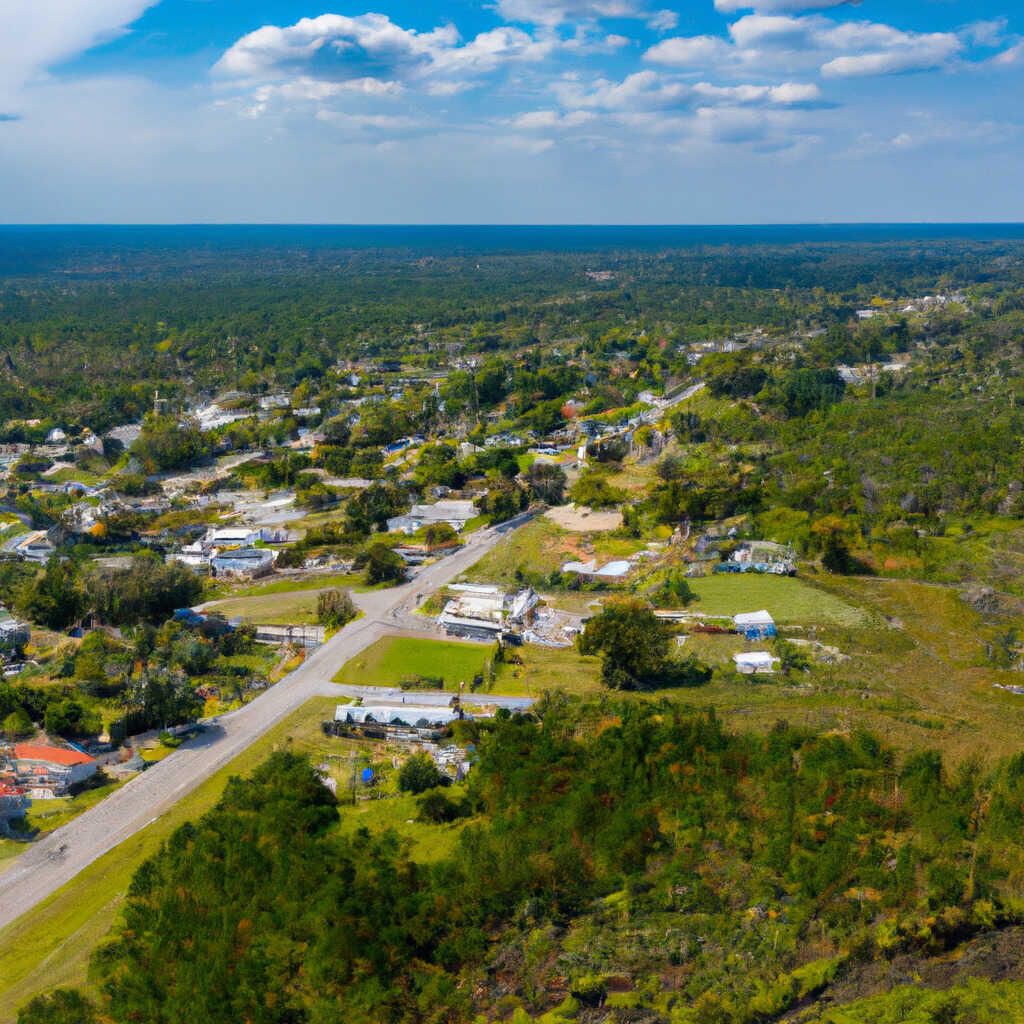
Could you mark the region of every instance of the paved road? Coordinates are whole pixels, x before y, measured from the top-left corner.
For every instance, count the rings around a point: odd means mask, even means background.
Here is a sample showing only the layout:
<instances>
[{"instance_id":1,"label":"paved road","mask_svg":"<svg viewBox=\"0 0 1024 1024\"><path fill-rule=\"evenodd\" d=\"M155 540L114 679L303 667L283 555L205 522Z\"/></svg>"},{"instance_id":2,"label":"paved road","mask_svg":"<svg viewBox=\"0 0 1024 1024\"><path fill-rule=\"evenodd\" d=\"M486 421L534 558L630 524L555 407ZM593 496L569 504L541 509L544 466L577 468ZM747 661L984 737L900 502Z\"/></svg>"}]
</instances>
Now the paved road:
<instances>
[{"instance_id":1,"label":"paved road","mask_svg":"<svg viewBox=\"0 0 1024 1024\"><path fill-rule=\"evenodd\" d=\"M8 925L74 877L90 863L153 821L310 698L318 696L349 696L349 690L330 681L340 666L377 640L398 630L422 600L474 563L508 533L531 518L529 512L497 528L477 531L459 552L419 571L412 581L398 588L353 595L366 615L343 629L315 652L298 669L239 710L219 717L213 726L67 824L31 846L0 877L0 929ZM381 697L387 701L390 691L382 690ZM518 700L509 706L523 706Z\"/></svg>"}]
</instances>

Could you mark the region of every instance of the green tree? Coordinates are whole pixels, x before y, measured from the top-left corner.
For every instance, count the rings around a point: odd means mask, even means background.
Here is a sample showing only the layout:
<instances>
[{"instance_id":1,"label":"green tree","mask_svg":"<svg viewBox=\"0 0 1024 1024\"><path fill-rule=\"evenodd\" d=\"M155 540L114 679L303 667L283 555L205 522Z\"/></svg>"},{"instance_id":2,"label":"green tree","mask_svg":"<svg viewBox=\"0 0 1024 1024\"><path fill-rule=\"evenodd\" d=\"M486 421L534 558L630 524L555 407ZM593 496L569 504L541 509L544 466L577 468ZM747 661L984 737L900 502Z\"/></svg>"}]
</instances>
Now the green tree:
<instances>
[{"instance_id":1,"label":"green tree","mask_svg":"<svg viewBox=\"0 0 1024 1024\"><path fill-rule=\"evenodd\" d=\"M564 471L557 465L544 461L536 461L528 469L526 475L528 486L533 497L550 505L558 505L564 501L566 478Z\"/></svg>"},{"instance_id":2,"label":"green tree","mask_svg":"<svg viewBox=\"0 0 1024 1024\"><path fill-rule=\"evenodd\" d=\"M329 628L340 628L356 618L358 611L349 592L336 589L331 589L319 593L317 603L317 622Z\"/></svg>"},{"instance_id":3,"label":"green tree","mask_svg":"<svg viewBox=\"0 0 1024 1024\"><path fill-rule=\"evenodd\" d=\"M396 583L404 581L406 577L406 562L384 542L375 542L367 547L356 562L356 566L364 569L364 579L367 584L374 585L385 582Z\"/></svg>"},{"instance_id":4,"label":"green tree","mask_svg":"<svg viewBox=\"0 0 1024 1024\"><path fill-rule=\"evenodd\" d=\"M78 621L86 609L86 598L79 570L73 562L51 558L41 572L32 580L26 583L17 594L15 605L18 612L25 618L57 630L64 629Z\"/></svg>"},{"instance_id":5,"label":"green tree","mask_svg":"<svg viewBox=\"0 0 1024 1024\"><path fill-rule=\"evenodd\" d=\"M398 787L401 792L407 792L415 795L448 783L447 777L442 773L428 754L422 752L413 755L403 764L398 773Z\"/></svg>"},{"instance_id":6,"label":"green tree","mask_svg":"<svg viewBox=\"0 0 1024 1024\"><path fill-rule=\"evenodd\" d=\"M96 1024L98 1019L96 1009L90 1001L76 990L58 989L49 994L37 996L18 1012L17 1024Z\"/></svg>"},{"instance_id":7,"label":"green tree","mask_svg":"<svg viewBox=\"0 0 1024 1024\"><path fill-rule=\"evenodd\" d=\"M22 707L8 714L3 720L2 733L11 741L31 735L34 731L32 720Z\"/></svg>"}]
</instances>

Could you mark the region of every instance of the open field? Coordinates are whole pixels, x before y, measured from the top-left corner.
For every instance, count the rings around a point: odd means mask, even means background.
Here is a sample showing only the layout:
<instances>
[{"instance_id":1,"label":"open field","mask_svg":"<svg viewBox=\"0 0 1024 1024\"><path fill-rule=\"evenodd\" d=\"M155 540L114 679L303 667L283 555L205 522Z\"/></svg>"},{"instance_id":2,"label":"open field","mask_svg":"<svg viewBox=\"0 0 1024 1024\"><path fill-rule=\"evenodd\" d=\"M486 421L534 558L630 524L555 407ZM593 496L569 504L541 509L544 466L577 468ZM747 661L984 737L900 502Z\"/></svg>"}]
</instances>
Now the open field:
<instances>
[{"instance_id":1,"label":"open field","mask_svg":"<svg viewBox=\"0 0 1024 1024\"><path fill-rule=\"evenodd\" d=\"M417 676L443 678L446 689L457 690L459 682L466 682L468 691L474 677L482 672L486 660L493 655L493 645L401 637L387 637L376 642L351 661L345 664L333 678L334 682L355 685L397 686L402 680Z\"/></svg>"},{"instance_id":2,"label":"open field","mask_svg":"<svg viewBox=\"0 0 1024 1024\"><path fill-rule=\"evenodd\" d=\"M563 529L573 532L589 532L613 530L621 526L622 520L622 512L616 509L596 511L585 507L570 504L549 509L545 514L547 518Z\"/></svg>"},{"instance_id":3,"label":"open field","mask_svg":"<svg viewBox=\"0 0 1024 1024\"><path fill-rule=\"evenodd\" d=\"M308 591L316 591L332 588L348 589L363 588L362 577L357 574L339 573L310 574L302 577L285 577L269 581L255 582L245 585L235 585L218 581L208 587L209 599L253 597Z\"/></svg>"},{"instance_id":4,"label":"open field","mask_svg":"<svg viewBox=\"0 0 1024 1024\"><path fill-rule=\"evenodd\" d=\"M516 572L518 568L526 572L548 574L566 560L580 556L578 540L545 516L540 516L508 536L463 574L464 579L513 586L517 583Z\"/></svg>"},{"instance_id":5,"label":"open field","mask_svg":"<svg viewBox=\"0 0 1024 1024\"><path fill-rule=\"evenodd\" d=\"M255 625L277 624L290 625L315 625L317 615L318 589L282 593L273 593L260 596L230 598L210 602L205 606L207 610L218 612L228 618L239 617Z\"/></svg>"},{"instance_id":6,"label":"open field","mask_svg":"<svg viewBox=\"0 0 1024 1024\"><path fill-rule=\"evenodd\" d=\"M496 694L538 696L546 690L560 690L575 694L591 694L600 691L600 658L581 656L575 648L546 648L530 645L524 645L509 653L523 664L507 663L499 666L496 681L487 691Z\"/></svg>"},{"instance_id":7,"label":"open field","mask_svg":"<svg viewBox=\"0 0 1024 1024\"><path fill-rule=\"evenodd\" d=\"M747 573L740 575L719 575L689 580L691 588L700 598L690 606L691 610L706 615L730 615L767 609L778 623L824 623L845 626L853 626L864 622L867 616L857 607L800 579Z\"/></svg>"},{"instance_id":8,"label":"open field","mask_svg":"<svg viewBox=\"0 0 1024 1024\"><path fill-rule=\"evenodd\" d=\"M90 954L114 923L133 872L183 823L201 816L216 803L230 776L250 774L272 752L285 747L309 756L315 764L328 759L347 766L351 742L323 736L319 723L333 717L337 699L317 698L306 704L174 806L169 812L98 860L26 917L0 932L0 1023L14 1022L17 1009L37 993L65 985L87 985L86 970ZM457 829L406 823L415 816L414 799L405 797L342 807L342 831L360 825L381 828L392 827L411 841L414 855L426 861L445 855L457 833Z\"/></svg>"}]
</instances>

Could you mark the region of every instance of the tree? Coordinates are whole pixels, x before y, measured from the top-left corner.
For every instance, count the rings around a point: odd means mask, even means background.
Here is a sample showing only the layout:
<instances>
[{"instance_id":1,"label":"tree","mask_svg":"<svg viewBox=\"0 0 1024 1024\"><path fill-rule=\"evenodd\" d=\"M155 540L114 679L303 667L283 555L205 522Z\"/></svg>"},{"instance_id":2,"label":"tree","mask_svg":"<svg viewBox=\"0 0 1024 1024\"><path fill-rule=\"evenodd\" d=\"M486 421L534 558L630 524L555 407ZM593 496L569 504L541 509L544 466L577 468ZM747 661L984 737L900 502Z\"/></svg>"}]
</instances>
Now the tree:
<instances>
[{"instance_id":1,"label":"tree","mask_svg":"<svg viewBox=\"0 0 1024 1024\"><path fill-rule=\"evenodd\" d=\"M775 643L775 652L780 661L780 670L787 678L794 671L807 671L810 667L810 659L806 653L794 644L779 637Z\"/></svg>"},{"instance_id":2,"label":"tree","mask_svg":"<svg viewBox=\"0 0 1024 1024\"><path fill-rule=\"evenodd\" d=\"M398 787L401 792L407 792L415 795L448 783L448 778L438 768L427 753L418 753L409 758L402 766L398 775Z\"/></svg>"},{"instance_id":3,"label":"tree","mask_svg":"<svg viewBox=\"0 0 1024 1024\"><path fill-rule=\"evenodd\" d=\"M41 572L32 580L26 583L18 593L15 603L17 611L25 618L57 630L66 628L79 620L86 608L86 600L80 574L76 565L72 562L51 558Z\"/></svg>"},{"instance_id":4,"label":"tree","mask_svg":"<svg viewBox=\"0 0 1024 1024\"><path fill-rule=\"evenodd\" d=\"M580 477L570 490L569 497L575 504L595 509L614 508L626 499L626 493L621 489L610 485L603 475L591 472Z\"/></svg>"},{"instance_id":5,"label":"tree","mask_svg":"<svg viewBox=\"0 0 1024 1024\"><path fill-rule=\"evenodd\" d=\"M332 589L319 593L317 604L317 622L329 628L340 628L356 618L358 611L349 592L336 589Z\"/></svg>"},{"instance_id":6,"label":"tree","mask_svg":"<svg viewBox=\"0 0 1024 1024\"><path fill-rule=\"evenodd\" d=\"M36 997L18 1012L17 1024L95 1024L97 1017L96 1010L92 1003L76 990L58 989L48 995L41 995Z\"/></svg>"},{"instance_id":7,"label":"tree","mask_svg":"<svg viewBox=\"0 0 1024 1024\"><path fill-rule=\"evenodd\" d=\"M711 670L693 659L681 663L670 659L671 633L658 619L647 605L635 599L628 599L610 605L587 623L584 633L577 637L578 648L583 655L600 655L602 659L602 681L612 689L643 690L667 686L698 686L710 681Z\"/></svg>"},{"instance_id":8,"label":"tree","mask_svg":"<svg viewBox=\"0 0 1024 1024\"><path fill-rule=\"evenodd\" d=\"M32 720L22 707L4 717L2 725L2 733L11 741L31 735L34 730Z\"/></svg>"},{"instance_id":9,"label":"tree","mask_svg":"<svg viewBox=\"0 0 1024 1024\"><path fill-rule=\"evenodd\" d=\"M693 591L684 575L677 570L669 573L662 583L651 595L652 604L662 608L686 607L698 599L698 595Z\"/></svg>"},{"instance_id":10,"label":"tree","mask_svg":"<svg viewBox=\"0 0 1024 1024\"><path fill-rule=\"evenodd\" d=\"M69 698L48 705L45 713L44 726L47 733L64 737L83 737L97 735L102 729L102 722L98 714L87 710L79 701Z\"/></svg>"},{"instance_id":11,"label":"tree","mask_svg":"<svg viewBox=\"0 0 1024 1024\"><path fill-rule=\"evenodd\" d=\"M526 475L529 488L533 497L550 505L557 505L563 503L566 480L566 476L563 470L555 464L544 461L533 462L529 468Z\"/></svg>"},{"instance_id":12,"label":"tree","mask_svg":"<svg viewBox=\"0 0 1024 1024\"><path fill-rule=\"evenodd\" d=\"M205 442L196 421L190 419L179 425L176 417L148 415L145 419L142 432L133 444L131 450L138 459L145 474L151 474L189 467L206 454Z\"/></svg>"},{"instance_id":13,"label":"tree","mask_svg":"<svg viewBox=\"0 0 1024 1024\"><path fill-rule=\"evenodd\" d=\"M399 583L406 579L406 564L400 556L383 542L375 542L367 547L356 560L356 567L365 569L364 579L367 584L372 585L384 582Z\"/></svg>"},{"instance_id":14,"label":"tree","mask_svg":"<svg viewBox=\"0 0 1024 1024\"><path fill-rule=\"evenodd\" d=\"M446 546L457 540L458 535L454 528L446 522L428 524L424 532L424 539L427 546L431 548Z\"/></svg>"}]
</instances>

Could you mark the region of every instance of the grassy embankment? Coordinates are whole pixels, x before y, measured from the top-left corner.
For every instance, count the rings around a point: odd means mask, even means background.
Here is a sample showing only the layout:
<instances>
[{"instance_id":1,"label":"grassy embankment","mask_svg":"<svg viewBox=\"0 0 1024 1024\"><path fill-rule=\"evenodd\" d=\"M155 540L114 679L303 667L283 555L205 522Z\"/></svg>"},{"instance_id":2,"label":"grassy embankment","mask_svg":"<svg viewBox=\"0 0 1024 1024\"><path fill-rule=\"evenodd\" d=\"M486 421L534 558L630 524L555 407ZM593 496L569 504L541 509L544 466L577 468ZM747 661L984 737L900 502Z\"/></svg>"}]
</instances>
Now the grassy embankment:
<instances>
[{"instance_id":1,"label":"grassy embankment","mask_svg":"<svg viewBox=\"0 0 1024 1024\"><path fill-rule=\"evenodd\" d=\"M328 763L331 774L345 782L352 743L323 736L319 722L334 715L337 699L319 698L308 702L186 797L161 818L99 859L24 918L0 932L0 1024L14 1021L17 1009L35 994L65 985L84 985L89 955L114 923L132 874L182 823L200 816L214 805L231 775L248 775L275 750L287 747L308 756L316 763ZM415 817L415 798L401 797L342 807L342 831L364 826L376 829L393 828L412 842L414 855L421 860L439 859L451 850L459 827L441 828L408 821ZM386 752L374 749L374 757Z\"/></svg>"}]
</instances>

